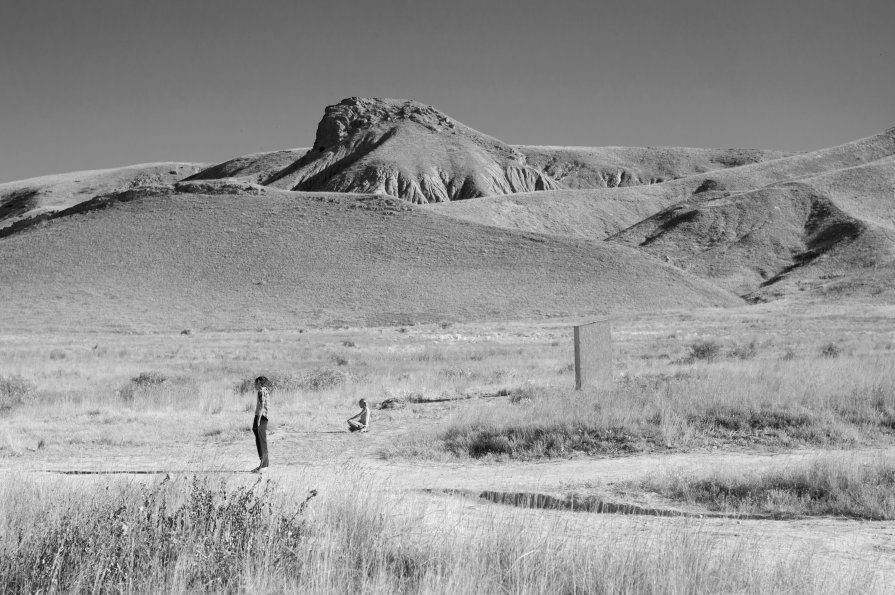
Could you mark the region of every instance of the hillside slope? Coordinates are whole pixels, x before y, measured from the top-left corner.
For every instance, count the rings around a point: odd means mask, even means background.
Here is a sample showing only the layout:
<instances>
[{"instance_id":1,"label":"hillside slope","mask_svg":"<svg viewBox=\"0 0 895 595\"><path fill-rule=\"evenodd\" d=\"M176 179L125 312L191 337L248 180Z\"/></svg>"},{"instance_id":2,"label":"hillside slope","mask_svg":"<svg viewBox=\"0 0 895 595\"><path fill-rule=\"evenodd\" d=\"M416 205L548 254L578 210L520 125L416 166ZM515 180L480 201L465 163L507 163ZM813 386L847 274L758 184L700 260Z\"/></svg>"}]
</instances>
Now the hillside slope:
<instances>
[{"instance_id":1,"label":"hillside slope","mask_svg":"<svg viewBox=\"0 0 895 595\"><path fill-rule=\"evenodd\" d=\"M318 324L390 324L417 321L499 319L741 304L741 300L706 282L659 263L627 247L512 232L451 220L391 197L297 193L256 186L194 182L168 187L137 189L100 199L46 222L0 238L0 298L6 306L0 315L1 326L167 329L187 327L229 329Z\"/></svg>"},{"instance_id":2,"label":"hillside slope","mask_svg":"<svg viewBox=\"0 0 895 595\"><path fill-rule=\"evenodd\" d=\"M614 236L609 240L634 247L714 282L738 294L752 294L753 299L783 296L794 292L829 293L830 279L851 280L840 284L837 293L887 293L892 281L880 283L879 273L895 261L895 157L888 157L866 164L770 185L757 190L735 193L718 184L706 185L690 199L676 204Z\"/></svg>"},{"instance_id":3,"label":"hillside slope","mask_svg":"<svg viewBox=\"0 0 895 595\"><path fill-rule=\"evenodd\" d=\"M666 201L656 196L636 196L629 193L592 189L568 189L479 198L474 200L431 205L427 208L440 215L464 221L518 231L542 233L569 238L602 240L654 214L666 206Z\"/></svg>"},{"instance_id":4,"label":"hillside slope","mask_svg":"<svg viewBox=\"0 0 895 595\"><path fill-rule=\"evenodd\" d=\"M249 183L260 183L293 163L307 153L310 149L304 148L297 148L274 151L255 153L235 158L206 168L193 175L189 176L186 180L211 180L227 178L234 178Z\"/></svg>"},{"instance_id":5,"label":"hillside slope","mask_svg":"<svg viewBox=\"0 0 895 595\"><path fill-rule=\"evenodd\" d=\"M782 151L747 149L717 149L674 147L574 147L516 146L526 155L529 164L540 169L567 188L578 189L609 188L655 184L703 173L773 160L793 155Z\"/></svg>"},{"instance_id":6,"label":"hillside slope","mask_svg":"<svg viewBox=\"0 0 895 595\"><path fill-rule=\"evenodd\" d=\"M607 188L567 190L496 197L434 206L441 214L467 221L523 231L535 231L598 240L615 234L671 205L692 199L702 188L721 188L732 193L761 189L770 185L843 170L885 159L895 154L895 128L873 136L834 147L741 166L710 171L656 184ZM871 196L885 196L885 184L879 190L867 189Z\"/></svg>"},{"instance_id":7,"label":"hillside slope","mask_svg":"<svg viewBox=\"0 0 895 595\"><path fill-rule=\"evenodd\" d=\"M168 184L194 174L204 168L206 164L168 162L160 163L142 164L110 169L83 171L51 175L0 184L0 229L20 220L60 211L98 195L149 184Z\"/></svg>"}]
</instances>

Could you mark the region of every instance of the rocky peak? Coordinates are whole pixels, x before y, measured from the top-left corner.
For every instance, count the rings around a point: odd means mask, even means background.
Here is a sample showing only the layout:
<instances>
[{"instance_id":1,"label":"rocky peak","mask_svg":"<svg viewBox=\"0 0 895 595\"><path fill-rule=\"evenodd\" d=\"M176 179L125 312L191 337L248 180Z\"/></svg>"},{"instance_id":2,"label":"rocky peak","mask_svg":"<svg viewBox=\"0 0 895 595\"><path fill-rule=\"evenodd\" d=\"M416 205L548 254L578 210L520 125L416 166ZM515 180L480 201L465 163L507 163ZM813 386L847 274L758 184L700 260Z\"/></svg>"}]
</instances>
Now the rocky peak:
<instances>
[{"instance_id":1,"label":"rocky peak","mask_svg":"<svg viewBox=\"0 0 895 595\"><path fill-rule=\"evenodd\" d=\"M415 101L390 99L350 97L342 100L337 104L326 107L325 114L318 127L314 148L321 152L339 144L356 132L384 125L389 126L405 122L412 122L436 132L456 129L458 124L446 115L432 107Z\"/></svg>"}]
</instances>

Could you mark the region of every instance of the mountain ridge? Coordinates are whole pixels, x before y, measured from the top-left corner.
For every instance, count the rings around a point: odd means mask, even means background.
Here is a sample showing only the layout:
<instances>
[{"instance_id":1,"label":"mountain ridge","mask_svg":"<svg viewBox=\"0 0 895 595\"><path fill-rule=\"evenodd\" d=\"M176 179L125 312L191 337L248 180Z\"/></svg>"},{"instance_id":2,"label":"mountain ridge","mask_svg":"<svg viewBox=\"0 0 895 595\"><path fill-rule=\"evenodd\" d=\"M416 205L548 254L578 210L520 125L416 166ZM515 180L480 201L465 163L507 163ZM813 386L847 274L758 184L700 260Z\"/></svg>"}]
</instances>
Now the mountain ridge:
<instances>
[{"instance_id":1,"label":"mountain ridge","mask_svg":"<svg viewBox=\"0 0 895 595\"><path fill-rule=\"evenodd\" d=\"M66 174L0 184L0 298L8 306L0 324L32 319L46 325L74 317L110 327L125 319L142 328L176 325L224 328L229 320L241 328L272 324L402 324L415 321L462 320L596 314L676 308L725 307L780 299L819 301L859 299L895 302L895 128L842 145L799 154L751 149L700 149L676 147L561 147L513 146L474 130L425 105L405 100L350 98L327 108L312 147L255 153L214 164L161 163Z\"/></svg>"}]
</instances>

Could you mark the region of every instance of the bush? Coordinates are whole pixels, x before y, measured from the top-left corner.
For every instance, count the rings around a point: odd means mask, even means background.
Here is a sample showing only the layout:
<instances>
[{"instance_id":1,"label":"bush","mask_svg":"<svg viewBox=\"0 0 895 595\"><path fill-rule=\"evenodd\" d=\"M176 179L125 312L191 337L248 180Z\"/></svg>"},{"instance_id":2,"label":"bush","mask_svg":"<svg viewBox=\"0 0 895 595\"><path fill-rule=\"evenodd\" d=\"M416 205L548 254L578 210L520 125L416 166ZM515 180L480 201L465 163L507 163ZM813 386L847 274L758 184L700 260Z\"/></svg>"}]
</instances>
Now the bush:
<instances>
[{"instance_id":1,"label":"bush","mask_svg":"<svg viewBox=\"0 0 895 595\"><path fill-rule=\"evenodd\" d=\"M511 392L509 402L515 404L525 401L530 401L542 397L548 396L548 392L544 388L528 384L525 385L516 390Z\"/></svg>"},{"instance_id":2,"label":"bush","mask_svg":"<svg viewBox=\"0 0 895 595\"><path fill-rule=\"evenodd\" d=\"M169 377L159 372L143 372L131 379L130 383L136 387L144 387L158 385L163 383L169 380Z\"/></svg>"},{"instance_id":3,"label":"bush","mask_svg":"<svg viewBox=\"0 0 895 595\"><path fill-rule=\"evenodd\" d=\"M716 360L721 354L721 345L717 342L713 340L703 340L695 343L690 346L690 357L695 360L710 361Z\"/></svg>"},{"instance_id":4,"label":"bush","mask_svg":"<svg viewBox=\"0 0 895 595\"><path fill-rule=\"evenodd\" d=\"M319 368L301 375L267 375L272 390L285 392L306 391L319 391L328 390L340 386L350 379L351 375L346 372L329 368ZM254 383L255 377L242 379L235 387L235 391L239 394L249 394L255 391Z\"/></svg>"},{"instance_id":5,"label":"bush","mask_svg":"<svg viewBox=\"0 0 895 595\"><path fill-rule=\"evenodd\" d=\"M170 378L159 372L142 372L127 383L118 390L117 394L120 399L127 403L133 403L136 399L137 394L148 389L160 386L169 380Z\"/></svg>"},{"instance_id":6,"label":"bush","mask_svg":"<svg viewBox=\"0 0 895 595\"><path fill-rule=\"evenodd\" d=\"M332 357L333 362L338 366L345 366L350 364L350 358L345 355L341 354L334 354Z\"/></svg>"},{"instance_id":7,"label":"bush","mask_svg":"<svg viewBox=\"0 0 895 595\"><path fill-rule=\"evenodd\" d=\"M754 358L757 354L757 345L755 341L751 341L749 344L743 345L734 345L728 352L728 357L744 360Z\"/></svg>"},{"instance_id":8,"label":"bush","mask_svg":"<svg viewBox=\"0 0 895 595\"><path fill-rule=\"evenodd\" d=\"M328 368L319 368L303 376L301 383L301 388L311 391L320 391L332 389L342 385L351 377L348 373Z\"/></svg>"},{"instance_id":9,"label":"bush","mask_svg":"<svg viewBox=\"0 0 895 595\"><path fill-rule=\"evenodd\" d=\"M826 358L837 358L841 353L841 348L836 344L831 342L821 347L820 352L820 356Z\"/></svg>"},{"instance_id":10,"label":"bush","mask_svg":"<svg viewBox=\"0 0 895 595\"><path fill-rule=\"evenodd\" d=\"M29 401L33 396L35 392L35 388L33 384L23 377L17 375L13 375L8 377L0 376L0 410L7 410L12 409Z\"/></svg>"},{"instance_id":11,"label":"bush","mask_svg":"<svg viewBox=\"0 0 895 595\"><path fill-rule=\"evenodd\" d=\"M193 398L198 391L198 383L193 377L171 377L159 372L152 372L144 372L134 377L117 391L117 395L121 400L130 405L150 405L163 407L168 406L183 407L184 400Z\"/></svg>"}]
</instances>

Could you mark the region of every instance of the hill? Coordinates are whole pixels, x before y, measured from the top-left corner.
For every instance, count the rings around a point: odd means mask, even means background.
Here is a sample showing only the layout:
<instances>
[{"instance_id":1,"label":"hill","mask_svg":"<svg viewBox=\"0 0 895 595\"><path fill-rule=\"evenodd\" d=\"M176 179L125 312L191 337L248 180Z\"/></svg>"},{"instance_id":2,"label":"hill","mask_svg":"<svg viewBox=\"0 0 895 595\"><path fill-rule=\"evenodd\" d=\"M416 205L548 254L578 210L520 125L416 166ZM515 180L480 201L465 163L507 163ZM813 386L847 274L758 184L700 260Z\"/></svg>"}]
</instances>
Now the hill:
<instances>
[{"instance_id":1,"label":"hill","mask_svg":"<svg viewBox=\"0 0 895 595\"><path fill-rule=\"evenodd\" d=\"M591 239L605 239L676 203L689 200L703 187L721 187L730 192L742 192L759 189L772 184L800 179L871 163L895 154L895 128L879 134L834 147L741 166L695 174L669 181L654 184L530 193L461 202L435 206L441 214L472 222L477 222L507 229L542 232ZM707 154L722 155L723 151L708 150ZM773 155L769 151L758 155Z\"/></svg>"},{"instance_id":2,"label":"hill","mask_svg":"<svg viewBox=\"0 0 895 595\"><path fill-rule=\"evenodd\" d=\"M705 184L688 200L679 202L609 239L634 247L712 281L736 293L759 300L803 293L810 296L839 294L890 295L892 291L891 277L885 278L895 262L895 157L889 156L872 162L774 184L753 191L731 192L719 183Z\"/></svg>"},{"instance_id":3,"label":"hill","mask_svg":"<svg viewBox=\"0 0 895 595\"><path fill-rule=\"evenodd\" d=\"M5 305L0 322L5 329L26 326L142 329L295 327L300 325L383 324L460 319L499 319L741 304L739 298L624 246L508 231L457 221L386 196L298 193L254 185L216 182L187 182L172 187L155 186L102 197L0 239L0 297Z\"/></svg>"},{"instance_id":4,"label":"hill","mask_svg":"<svg viewBox=\"0 0 895 595\"><path fill-rule=\"evenodd\" d=\"M0 184L0 229L17 221L54 213L68 208L95 196L142 185L171 183L193 174L204 168L203 164L170 162L145 164L109 169L83 171L45 176Z\"/></svg>"},{"instance_id":5,"label":"hill","mask_svg":"<svg viewBox=\"0 0 895 595\"><path fill-rule=\"evenodd\" d=\"M512 146L463 125L431 107L409 100L349 98L326 108L313 147L251 154L214 165L162 163L43 177L0 185L0 294L8 323L68 324L79 318L91 323L152 328L190 326L213 328L316 324L386 324L420 320L518 318L733 304L782 298L839 299L845 296L895 301L895 129L835 147L799 154L739 149Z\"/></svg>"},{"instance_id":6,"label":"hill","mask_svg":"<svg viewBox=\"0 0 895 595\"><path fill-rule=\"evenodd\" d=\"M507 144L467 127L429 106L411 101L380 99L349 98L328 108L318 127L314 146L305 156L266 179L263 184L285 189L313 191L360 192L381 192L417 203L439 202L499 194L558 188L557 184L542 172L526 164L524 154Z\"/></svg>"}]
</instances>

